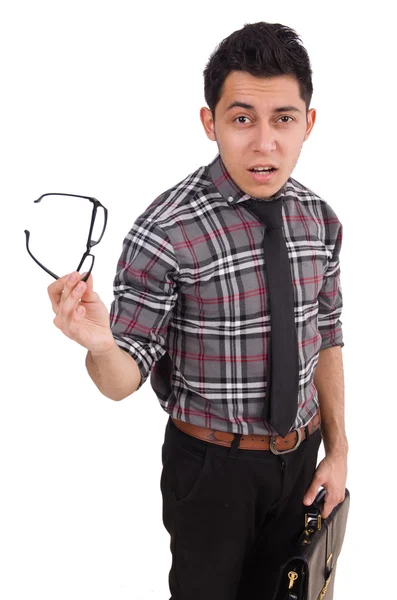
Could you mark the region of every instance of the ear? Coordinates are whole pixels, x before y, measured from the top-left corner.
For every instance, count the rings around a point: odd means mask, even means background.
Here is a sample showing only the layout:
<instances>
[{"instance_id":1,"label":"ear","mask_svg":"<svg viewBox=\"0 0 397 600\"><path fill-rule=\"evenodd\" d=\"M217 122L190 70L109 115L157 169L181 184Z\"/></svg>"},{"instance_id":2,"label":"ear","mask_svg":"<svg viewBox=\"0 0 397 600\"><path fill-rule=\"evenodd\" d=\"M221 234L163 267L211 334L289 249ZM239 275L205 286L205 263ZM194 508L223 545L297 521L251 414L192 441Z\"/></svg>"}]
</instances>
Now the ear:
<instances>
[{"instance_id":1,"label":"ear","mask_svg":"<svg viewBox=\"0 0 397 600\"><path fill-rule=\"evenodd\" d=\"M211 141L216 141L215 127L211 111L206 107L202 107L200 110L200 118L207 136Z\"/></svg>"},{"instance_id":2,"label":"ear","mask_svg":"<svg viewBox=\"0 0 397 600\"><path fill-rule=\"evenodd\" d=\"M316 120L316 109L313 108L308 111L307 118L307 125L304 139L303 141L307 140L311 132L313 127Z\"/></svg>"}]
</instances>

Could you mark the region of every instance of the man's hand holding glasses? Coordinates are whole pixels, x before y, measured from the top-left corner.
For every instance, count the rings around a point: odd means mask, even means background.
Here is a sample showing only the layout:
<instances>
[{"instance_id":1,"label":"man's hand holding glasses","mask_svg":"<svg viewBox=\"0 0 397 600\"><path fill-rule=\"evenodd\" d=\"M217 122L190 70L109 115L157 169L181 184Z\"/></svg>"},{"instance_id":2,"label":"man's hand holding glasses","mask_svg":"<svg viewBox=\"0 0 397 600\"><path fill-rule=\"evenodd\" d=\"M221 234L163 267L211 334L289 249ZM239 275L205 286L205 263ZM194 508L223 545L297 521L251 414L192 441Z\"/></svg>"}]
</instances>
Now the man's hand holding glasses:
<instances>
[{"instance_id":1,"label":"man's hand holding glasses","mask_svg":"<svg viewBox=\"0 0 397 600\"><path fill-rule=\"evenodd\" d=\"M30 232L25 229L26 247L29 254L38 265L56 280L47 288L53 310L55 314L54 323L66 336L80 344L95 355L105 354L114 348L115 342L110 327L109 313L107 308L93 289L93 278L91 273L94 263L95 257L90 251L93 246L99 243L103 236L107 222L107 210L96 198L71 194L43 194L36 202L40 202L45 196L47 202L55 202L67 201L66 197L80 199L82 203L89 199L93 206L86 248L76 271L60 277L41 263L32 253L29 246ZM83 267L89 269L82 274L78 271Z\"/></svg>"},{"instance_id":2,"label":"man's hand holding glasses","mask_svg":"<svg viewBox=\"0 0 397 600\"><path fill-rule=\"evenodd\" d=\"M91 273L86 282L82 281L83 276L77 272L73 272L58 279L47 287L55 317L53 322L64 334L84 347L94 355L105 354L116 345L110 327L109 312L97 293L93 289L93 278Z\"/></svg>"}]
</instances>

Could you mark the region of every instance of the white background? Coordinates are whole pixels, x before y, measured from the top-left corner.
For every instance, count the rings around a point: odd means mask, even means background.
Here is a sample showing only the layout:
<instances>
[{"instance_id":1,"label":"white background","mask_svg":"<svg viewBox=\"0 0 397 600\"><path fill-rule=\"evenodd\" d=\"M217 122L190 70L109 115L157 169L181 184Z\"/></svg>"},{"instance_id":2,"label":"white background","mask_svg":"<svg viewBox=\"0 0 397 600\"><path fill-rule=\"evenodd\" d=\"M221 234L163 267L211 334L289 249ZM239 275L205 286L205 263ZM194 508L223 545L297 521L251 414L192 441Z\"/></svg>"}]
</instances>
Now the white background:
<instances>
[{"instance_id":1,"label":"white background","mask_svg":"<svg viewBox=\"0 0 397 600\"><path fill-rule=\"evenodd\" d=\"M123 239L138 215L161 193L216 156L217 146L206 137L199 118L200 107L205 106L202 73L209 56L221 40L246 23L260 21L279 22L294 28L301 37L312 61L314 90L311 106L317 109L317 121L292 175L324 198L334 208L344 227L341 261L347 430L350 444L348 487L352 493L350 515L335 586L335 599L390 597L394 584L394 501L390 491L396 472L395 307L396 275L392 245L396 224L394 177L396 122L394 83L396 54L390 3L377 1L370 10L358 2L202 2L194 7L187 3L82 0L2 3L0 19L1 89L0 104L1 284L0 547L0 597L9 600L37 597L43 600L168 599L169 537L162 523L160 486L161 449L167 417L160 407L148 381L138 393L117 404L100 394L85 369L86 350L66 337L55 327L46 288L53 280L34 264L26 252L24 230L46 207L32 203L42 193L57 191L96 196L109 210L108 230L95 252L94 288L109 308L113 297L112 283ZM70 263L67 273L78 266Z\"/></svg>"}]
</instances>

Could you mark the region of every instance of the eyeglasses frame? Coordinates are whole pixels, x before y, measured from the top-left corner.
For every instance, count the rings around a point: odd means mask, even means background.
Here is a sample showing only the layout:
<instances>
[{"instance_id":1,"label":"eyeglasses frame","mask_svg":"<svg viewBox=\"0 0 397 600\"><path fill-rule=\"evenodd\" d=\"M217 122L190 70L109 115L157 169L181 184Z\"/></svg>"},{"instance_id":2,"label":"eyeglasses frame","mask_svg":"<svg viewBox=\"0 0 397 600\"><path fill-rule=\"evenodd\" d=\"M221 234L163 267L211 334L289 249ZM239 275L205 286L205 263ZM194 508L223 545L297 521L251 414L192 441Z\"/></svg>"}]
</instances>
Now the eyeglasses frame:
<instances>
[{"instance_id":1,"label":"eyeglasses frame","mask_svg":"<svg viewBox=\"0 0 397 600\"><path fill-rule=\"evenodd\" d=\"M91 248L100 242L104 234L106 228L108 215L108 211L105 206L94 197L84 196L74 194L58 193L45 193L33 202L38 203L46 196L52 195L78 197L87 199L93 203L93 207L89 232L87 240L86 249L80 262L76 270L79 271L86 258L89 256L92 258L92 264L87 274L82 279L82 281L86 282L94 266L95 256L90 253ZM98 240L96 241L91 239L97 211L99 206L104 209L105 219L103 230ZM29 249L30 230L24 230L26 238L26 247L29 254L36 263L45 271L55 279L61 278L41 264L36 258Z\"/></svg>"}]
</instances>

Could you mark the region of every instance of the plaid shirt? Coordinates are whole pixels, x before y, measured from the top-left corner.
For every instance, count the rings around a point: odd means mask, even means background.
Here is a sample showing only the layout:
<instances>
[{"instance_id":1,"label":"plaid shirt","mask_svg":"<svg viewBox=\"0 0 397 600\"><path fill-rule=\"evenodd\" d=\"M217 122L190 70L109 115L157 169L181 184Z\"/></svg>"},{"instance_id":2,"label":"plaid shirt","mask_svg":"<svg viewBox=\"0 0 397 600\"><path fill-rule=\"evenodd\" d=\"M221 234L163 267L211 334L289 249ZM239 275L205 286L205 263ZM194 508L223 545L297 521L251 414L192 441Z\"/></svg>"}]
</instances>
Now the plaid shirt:
<instances>
[{"instance_id":1,"label":"plaid shirt","mask_svg":"<svg viewBox=\"0 0 397 600\"><path fill-rule=\"evenodd\" d=\"M266 376L271 327L263 250L263 223L248 210L246 200L251 198L232 181L219 154L209 165L201 167L155 199L137 219L124 240L114 282L114 297L110 311L110 324L116 343L134 358L141 372L141 386L150 374L152 387L163 409L173 417L202 426L235 433L277 435L276 431L260 417L267 386ZM342 308L339 256L342 238L342 226L332 208L316 194L290 177L273 198L282 196L284 233L289 254L295 300L295 320L299 350L299 382L297 418L291 430L301 427L311 420L320 404L313 378L321 349L343 344L340 316Z\"/></svg>"}]
</instances>

